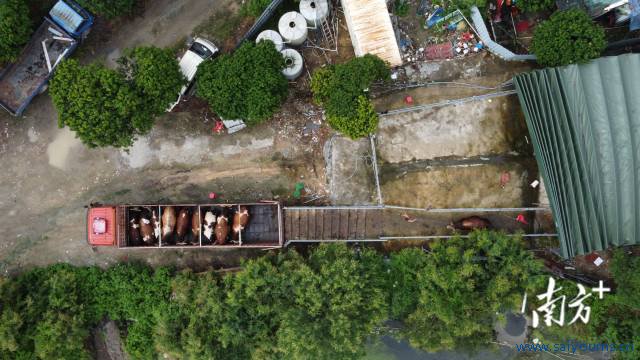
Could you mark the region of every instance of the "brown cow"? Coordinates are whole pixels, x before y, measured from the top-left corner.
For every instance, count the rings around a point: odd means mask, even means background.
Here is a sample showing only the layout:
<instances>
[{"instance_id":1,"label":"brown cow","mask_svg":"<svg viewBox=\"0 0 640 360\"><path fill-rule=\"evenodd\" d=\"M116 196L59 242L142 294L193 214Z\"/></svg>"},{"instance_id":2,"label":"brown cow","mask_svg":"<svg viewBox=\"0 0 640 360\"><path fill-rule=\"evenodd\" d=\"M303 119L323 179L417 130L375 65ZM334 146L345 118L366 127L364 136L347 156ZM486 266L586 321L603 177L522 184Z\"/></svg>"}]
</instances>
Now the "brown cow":
<instances>
[{"instance_id":1,"label":"brown cow","mask_svg":"<svg viewBox=\"0 0 640 360\"><path fill-rule=\"evenodd\" d=\"M190 226L191 216L188 208L182 208L178 215L176 229L177 238L178 244L183 245L187 244L184 241L184 237L188 231Z\"/></svg>"},{"instance_id":2,"label":"brown cow","mask_svg":"<svg viewBox=\"0 0 640 360\"><path fill-rule=\"evenodd\" d=\"M249 215L248 210L246 206L240 206L240 209L234 214L233 221L232 229L233 233L233 239L238 241L240 230L244 230L249 220Z\"/></svg>"},{"instance_id":3,"label":"brown cow","mask_svg":"<svg viewBox=\"0 0 640 360\"><path fill-rule=\"evenodd\" d=\"M215 234L216 240L215 245L225 245L229 231L228 217L221 215L217 217L217 223L215 227Z\"/></svg>"},{"instance_id":4,"label":"brown cow","mask_svg":"<svg viewBox=\"0 0 640 360\"><path fill-rule=\"evenodd\" d=\"M199 244L199 236L201 224L199 211L194 211L192 216L191 225L193 237L192 242L195 246L195 244Z\"/></svg>"},{"instance_id":5,"label":"brown cow","mask_svg":"<svg viewBox=\"0 0 640 360\"><path fill-rule=\"evenodd\" d=\"M145 244L149 245L153 244L154 240L154 231L151 222L152 221L144 216L141 217L140 226L140 231L142 235L142 239Z\"/></svg>"},{"instance_id":6,"label":"brown cow","mask_svg":"<svg viewBox=\"0 0 640 360\"><path fill-rule=\"evenodd\" d=\"M451 223L446 227L452 230L456 229L460 230L464 230L487 229L492 227L491 222L487 219L476 216L472 216L470 217L462 219Z\"/></svg>"},{"instance_id":7,"label":"brown cow","mask_svg":"<svg viewBox=\"0 0 640 360\"><path fill-rule=\"evenodd\" d=\"M166 237L171 234L174 230L176 223L176 216L174 208L172 206L168 206L164 208L162 216L162 237Z\"/></svg>"},{"instance_id":8,"label":"brown cow","mask_svg":"<svg viewBox=\"0 0 640 360\"><path fill-rule=\"evenodd\" d=\"M155 210L152 210L152 212L151 223L153 227L155 240L158 241L160 237L161 232L160 227L160 222L157 214Z\"/></svg>"},{"instance_id":9,"label":"brown cow","mask_svg":"<svg viewBox=\"0 0 640 360\"><path fill-rule=\"evenodd\" d=\"M137 221L136 217L132 217L130 221L130 227L129 238L131 243L138 246L141 240L140 233L140 226Z\"/></svg>"}]
</instances>

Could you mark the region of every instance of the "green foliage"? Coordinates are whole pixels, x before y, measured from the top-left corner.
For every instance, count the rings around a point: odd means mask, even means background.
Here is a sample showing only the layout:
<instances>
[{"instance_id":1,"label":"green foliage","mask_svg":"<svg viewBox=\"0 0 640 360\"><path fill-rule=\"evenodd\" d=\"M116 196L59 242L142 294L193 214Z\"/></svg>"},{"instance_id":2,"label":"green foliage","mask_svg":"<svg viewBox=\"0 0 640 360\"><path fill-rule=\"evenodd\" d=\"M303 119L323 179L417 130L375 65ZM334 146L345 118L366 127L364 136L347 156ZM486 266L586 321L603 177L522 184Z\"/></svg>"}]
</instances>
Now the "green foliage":
<instances>
[{"instance_id":1,"label":"green foliage","mask_svg":"<svg viewBox=\"0 0 640 360\"><path fill-rule=\"evenodd\" d=\"M122 15L131 15L133 9L136 4L136 0L76 0L81 6L95 14L111 19L115 18Z\"/></svg>"},{"instance_id":2,"label":"green foliage","mask_svg":"<svg viewBox=\"0 0 640 360\"><path fill-rule=\"evenodd\" d=\"M328 116L327 120L331 127L337 130L353 139L364 137L376 131L378 124L378 116L371 102L364 96L362 95L357 98L356 111L356 116L351 118L343 116Z\"/></svg>"},{"instance_id":3,"label":"green foliage","mask_svg":"<svg viewBox=\"0 0 640 360\"><path fill-rule=\"evenodd\" d=\"M389 76L389 68L382 60L373 55L368 54L362 57L355 58L344 64L335 65L318 70L313 75L311 85L315 102L324 107L327 114L328 122L333 128L354 139L362 137L374 132L377 127L378 117L366 96L366 90L376 81L387 80Z\"/></svg>"},{"instance_id":4,"label":"green foliage","mask_svg":"<svg viewBox=\"0 0 640 360\"><path fill-rule=\"evenodd\" d=\"M469 16L471 7L474 6L478 7L481 11L486 8L487 0L434 0L433 3L434 5L438 5L445 8L445 12L448 14L453 12L457 9L461 10L466 16Z\"/></svg>"},{"instance_id":5,"label":"green foliage","mask_svg":"<svg viewBox=\"0 0 640 360\"><path fill-rule=\"evenodd\" d=\"M230 55L225 54L213 61L206 61L199 66L197 80L197 92L199 96L206 100L215 112L222 117L228 119L242 119L249 125L255 125L271 117L286 98L288 90L288 83L281 72L285 65L282 56L270 42L261 42L257 45L246 41L240 48Z\"/></svg>"},{"instance_id":6,"label":"green foliage","mask_svg":"<svg viewBox=\"0 0 640 360\"><path fill-rule=\"evenodd\" d=\"M407 16L409 12L409 4L407 0L395 0L394 5L394 14L398 16L403 17Z\"/></svg>"},{"instance_id":7,"label":"green foliage","mask_svg":"<svg viewBox=\"0 0 640 360\"><path fill-rule=\"evenodd\" d=\"M519 9L526 13L541 11L550 9L555 6L555 1L551 0L519 0L516 4Z\"/></svg>"},{"instance_id":8,"label":"green foliage","mask_svg":"<svg viewBox=\"0 0 640 360\"><path fill-rule=\"evenodd\" d=\"M560 66L575 63L584 63L591 59L599 57L606 45L604 29L600 26L593 23L591 19L584 11L573 9L554 13L548 20L537 26L535 30L531 50L536 54L538 63L547 66Z\"/></svg>"},{"instance_id":9,"label":"green foliage","mask_svg":"<svg viewBox=\"0 0 640 360\"><path fill-rule=\"evenodd\" d=\"M54 104L58 112L58 123L60 127L68 126L89 147L107 146L126 147L132 145L135 135L143 133L152 127L153 119L142 110L142 100L136 93L135 89L117 72L96 64L82 66L75 60L71 59L63 62L59 65L53 78L50 83L50 93Z\"/></svg>"},{"instance_id":10,"label":"green foliage","mask_svg":"<svg viewBox=\"0 0 640 360\"><path fill-rule=\"evenodd\" d=\"M178 62L169 49L164 49L148 46L142 46L126 52L126 56L119 59L120 69L126 77L132 79L135 87L138 91L140 97L144 102L143 108L148 109L154 115L159 115L165 112L170 105L175 102L182 86L186 85L186 81L180 69Z\"/></svg>"},{"instance_id":11,"label":"green foliage","mask_svg":"<svg viewBox=\"0 0 640 360\"><path fill-rule=\"evenodd\" d=\"M481 231L475 231L467 238L457 237L435 243L424 267L418 272L417 277L420 288L416 310L406 317L407 328L405 334L414 346L430 351L450 349L472 348L489 343L493 338L493 325L495 314L517 308L520 304L522 295L526 289L537 285L546 278L542 276L534 276L541 270L541 264L525 249L521 238L512 238L500 233Z\"/></svg>"},{"instance_id":12,"label":"green foliage","mask_svg":"<svg viewBox=\"0 0 640 360\"><path fill-rule=\"evenodd\" d=\"M222 331L220 326L224 323L227 312L224 303L224 290L215 275L211 273L195 275L190 272L184 272L177 275L171 282L172 293L169 301L160 305L155 312L156 324L154 332L156 347L160 352L165 353L176 359L235 359L245 357L241 349L234 349L226 348L220 341Z\"/></svg>"},{"instance_id":13,"label":"green foliage","mask_svg":"<svg viewBox=\"0 0 640 360\"><path fill-rule=\"evenodd\" d=\"M389 295L390 315L393 319L404 319L411 313L415 311L417 305L420 292L420 287L418 281L418 274L423 271L426 265L427 259L422 249L412 248L408 248L393 254L390 261L387 291Z\"/></svg>"},{"instance_id":14,"label":"green foliage","mask_svg":"<svg viewBox=\"0 0 640 360\"><path fill-rule=\"evenodd\" d=\"M24 0L2 0L0 3L0 63L15 61L22 50L23 45L27 43L31 35L32 30L32 26L29 14L29 8Z\"/></svg>"},{"instance_id":15,"label":"green foliage","mask_svg":"<svg viewBox=\"0 0 640 360\"><path fill-rule=\"evenodd\" d=\"M273 0L247 0L242 6L241 10L241 14L245 16L250 16L257 17L261 15L262 13Z\"/></svg>"},{"instance_id":16,"label":"green foliage","mask_svg":"<svg viewBox=\"0 0 640 360\"><path fill-rule=\"evenodd\" d=\"M152 47L140 47L127 51L127 55L118 60L120 67L119 72L97 64L83 66L73 59L61 62L50 84L50 93L58 113L58 123L60 127L68 126L88 147L101 147L105 146L128 147L132 145L136 136L145 134L151 129L157 116L163 113L176 99L181 88L186 82L181 72L177 61L168 50Z\"/></svg>"}]
</instances>

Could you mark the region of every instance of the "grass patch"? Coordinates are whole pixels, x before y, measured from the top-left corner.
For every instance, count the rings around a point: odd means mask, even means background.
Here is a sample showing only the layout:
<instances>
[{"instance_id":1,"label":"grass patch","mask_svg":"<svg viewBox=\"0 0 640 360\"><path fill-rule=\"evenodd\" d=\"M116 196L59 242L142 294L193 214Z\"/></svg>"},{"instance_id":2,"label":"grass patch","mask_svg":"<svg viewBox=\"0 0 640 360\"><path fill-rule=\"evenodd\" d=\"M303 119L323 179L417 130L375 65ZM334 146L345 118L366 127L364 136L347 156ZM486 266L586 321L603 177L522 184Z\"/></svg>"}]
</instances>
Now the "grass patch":
<instances>
[{"instance_id":1,"label":"grass patch","mask_svg":"<svg viewBox=\"0 0 640 360\"><path fill-rule=\"evenodd\" d=\"M242 15L227 8L228 9L222 9L217 11L204 22L194 29L194 33L199 36L202 36L222 44L232 37L244 18Z\"/></svg>"}]
</instances>

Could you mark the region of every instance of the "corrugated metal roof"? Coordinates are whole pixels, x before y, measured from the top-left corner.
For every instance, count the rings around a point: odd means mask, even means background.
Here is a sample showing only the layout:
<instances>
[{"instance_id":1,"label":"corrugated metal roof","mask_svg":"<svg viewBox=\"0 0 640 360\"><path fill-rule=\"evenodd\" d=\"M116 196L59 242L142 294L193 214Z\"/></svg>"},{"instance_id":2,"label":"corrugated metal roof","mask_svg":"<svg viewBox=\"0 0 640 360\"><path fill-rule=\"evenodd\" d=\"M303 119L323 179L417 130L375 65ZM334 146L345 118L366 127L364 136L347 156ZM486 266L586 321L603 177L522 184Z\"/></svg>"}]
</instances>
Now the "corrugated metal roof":
<instances>
[{"instance_id":1,"label":"corrugated metal roof","mask_svg":"<svg viewBox=\"0 0 640 360\"><path fill-rule=\"evenodd\" d=\"M536 156L547 190L561 242L561 251L564 256L569 257L615 246L640 244L640 54L626 54L615 57L601 58L586 64L544 69L516 76L514 80L533 142Z\"/></svg>"},{"instance_id":2,"label":"corrugated metal roof","mask_svg":"<svg viewBox=\"0 0 640 360\"><path fill-rule=\"evenodd\" d=\"M342 5L346 18L349 31L356 56L362 56L368 53L373 54L388 62L393 66L401 65L402 61L399 49L385 0L342 0Z\"/></svg>"},{"instance_id":3,"label":"corrugated metal roof","mask_svg":"<svg viewBox=\"0 0 640 360\"><path fill-rule=\"evenodd\" d=\"M536 60L536 56L533 54L520 55L514 53L508 49L492 40L490 36L484 20L479 10L475 5L470 8L471 18L477 33L481 40L489 50L491 52L504 60L511 61L517 61Z\"/></svg>"}]
</instances>

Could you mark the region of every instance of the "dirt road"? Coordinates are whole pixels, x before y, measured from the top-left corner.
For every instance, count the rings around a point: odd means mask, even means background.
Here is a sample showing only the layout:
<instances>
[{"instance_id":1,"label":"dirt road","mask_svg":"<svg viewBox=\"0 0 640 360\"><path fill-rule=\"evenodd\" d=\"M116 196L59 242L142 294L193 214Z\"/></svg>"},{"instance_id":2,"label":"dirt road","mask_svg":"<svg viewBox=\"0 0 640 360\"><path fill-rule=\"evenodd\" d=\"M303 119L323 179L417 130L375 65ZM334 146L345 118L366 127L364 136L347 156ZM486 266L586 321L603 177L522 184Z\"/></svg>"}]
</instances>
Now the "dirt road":
<instances>
[{"instance_id":1,"label":"dirt road","mask_svg":"<svg viewBox=\"0 0 640 360\"><path fill-rule=\"evenodd\" d=\"M221 201L273 199L289 196L293 191L295 182L301 181L316 192L323 192L324 178L320 138L302 135L308 120L289 110L285 120L279 120L232 135L212 135L212 121L208 117L186 113L167 114L159 119L151 133L139 139L128 152L112 148L88 150L68 129L58 129L55 110L47 94L36 97L23 118L14 118L0 112L0 215L0 273L61 261L70 263L107 265L118 261L139 260L154 264L169 263L197 268L236 265L241 257L259 255L262 251L202 250L125 252L109 248L92 249L85 242L85 205L91 202L114 203L208 201L207 194L212 191L221 195ZM169 45L189 34L193 28L206 19L220 1L208 0L173 1L162 0L153 2L141 18L137 18L115 30L100 53L81 52L81 57L110 59L125 48L140 44Z\"/></svg>"}]
</instances>

